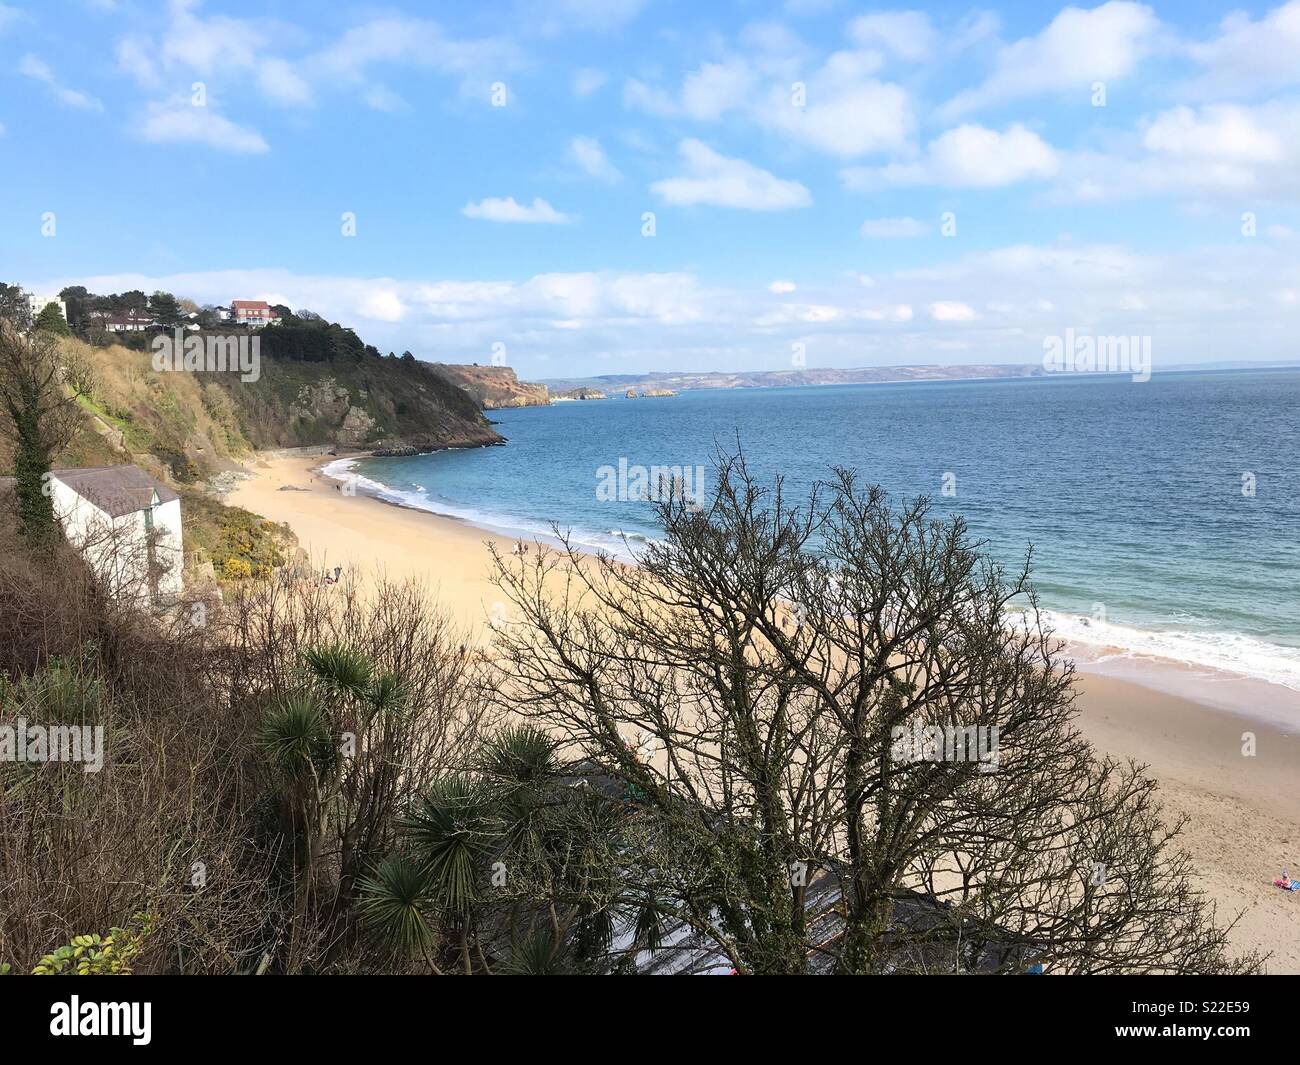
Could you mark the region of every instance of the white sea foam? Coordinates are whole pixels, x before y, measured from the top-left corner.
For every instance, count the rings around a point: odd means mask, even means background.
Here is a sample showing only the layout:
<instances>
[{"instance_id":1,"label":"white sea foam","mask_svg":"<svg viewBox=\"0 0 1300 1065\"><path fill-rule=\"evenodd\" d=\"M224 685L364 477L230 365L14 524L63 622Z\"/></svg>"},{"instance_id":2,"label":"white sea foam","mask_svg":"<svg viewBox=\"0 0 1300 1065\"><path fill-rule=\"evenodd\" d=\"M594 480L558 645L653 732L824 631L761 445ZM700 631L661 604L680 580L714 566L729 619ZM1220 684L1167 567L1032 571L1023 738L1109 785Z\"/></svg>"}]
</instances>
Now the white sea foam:
<instances>
[{"instance_id":1,"label":"white sea foam","mask_svg":"<svg viewBox=\"0 0 1300 1065\"><path fill-rule=\"evenodd\" d=\"M322 468L322 474L335 479L351 478L360 492L394 505L459 520L487 531L515 538L555 543L556 538L551 525L481 508L456 503L430 495L427 488L399 489L354 472L358 458L346 458L333 461ZM604 552L626 561L635 561L635 554L628 546L649 542L643 534L610 529L604 532L574 529L568 531L571 542L580 549Z\"/></svg>"},{"instance_id":2,"label":"white sea foam","mask_svg":"<svg viewBox=\"0 0 1300 1065\"><path fill-rule=\"evenodd\" d=\"M1069 613L1044 610L1044 617L1059 638L1070 644L1081 661L1100 664L1143 659L1159 659L1187 666L1253 678L1300 692L1300 648L1275 644L1239 633L1224 632L1146 629ZM397 489L355 473L356 458L342 458L327 464L321 472L333 478L355 477L358 488L367 494L396 505L460 520L500 535L554 542L554 533L549 525L437 498L422 487L411 490ZM603 551L625 561L635 561L635 549L650 540L642 533L611 528L603 531L571 530L570 537L575 546L592 551Z\"/></svg>"},{"instance_id":3,"label":"white sea foam","mask_svg":"<svg viewBox=\"0 0 1300 1065\"><path fill-rule=\"evenodd\" d=\"M1078 646L1088 662L1102 663L1141 658L1158 658L1188 666L1250 677L1300 691L1300 648L1272 643L1239 633L1227 632L1145 629L1068 613L1044 611L1044 617L1061 639Z\"/></svg>"}]
</instances>

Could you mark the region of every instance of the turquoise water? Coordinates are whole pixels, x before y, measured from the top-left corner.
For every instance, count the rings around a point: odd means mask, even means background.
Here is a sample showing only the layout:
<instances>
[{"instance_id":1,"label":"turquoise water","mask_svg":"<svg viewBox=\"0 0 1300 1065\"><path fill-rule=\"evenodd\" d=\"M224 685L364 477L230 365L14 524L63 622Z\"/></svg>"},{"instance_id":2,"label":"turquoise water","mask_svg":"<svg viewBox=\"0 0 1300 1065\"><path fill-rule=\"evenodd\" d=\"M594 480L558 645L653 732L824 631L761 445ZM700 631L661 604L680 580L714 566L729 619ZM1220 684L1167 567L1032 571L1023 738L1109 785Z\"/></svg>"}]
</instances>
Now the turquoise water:
<instances>
[{"instance_id":1,"label":"turquoise water","mask_svg":"<svg viewBox=\"0 0 1300 1065\"><path fill-rule=\"evenodd\" d=\"M669 398L577 402L491 413L508 446L404 458L363 460L355 468L383 498L505 531L544 535L555 520L584 544L623 552L619 531L638 538L657 534L648 502L598 499L601 466L707 466L716 446L733 446L738 434L751 466L763 479L784 473L789 490L802 491L836 465L850 466L897 497L929 494L940 512L960 511L994 556L1013 565L1032 542L1036 584L1062 635L1137 653L1151 653L1300 686L1300 371L1159 374L1143 384L1123 378L1055 377L1014 381L930 382L773 390L694 391ZM1254 475L1255 495L1243 495L1243 475Z\"/></svg>"}]
</instances>

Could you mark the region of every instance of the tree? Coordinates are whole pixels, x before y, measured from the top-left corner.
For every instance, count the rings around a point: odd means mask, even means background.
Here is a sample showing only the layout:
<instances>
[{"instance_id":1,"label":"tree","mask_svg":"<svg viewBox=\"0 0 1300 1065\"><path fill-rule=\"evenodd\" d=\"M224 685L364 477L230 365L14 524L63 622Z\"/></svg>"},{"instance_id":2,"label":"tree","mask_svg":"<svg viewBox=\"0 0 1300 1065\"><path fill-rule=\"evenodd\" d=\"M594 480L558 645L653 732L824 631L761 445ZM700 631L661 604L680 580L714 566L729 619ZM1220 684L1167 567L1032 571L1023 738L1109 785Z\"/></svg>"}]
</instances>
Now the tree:
<instances>
[{"instance_id":1,"label":"tree","mask_svg":"<svg viewBox=\"0 0 1300 1065\"><path fill-rule=\"evenodd\" d=\"M29 301L27 295L20 286L0 283L0 319L5 319L21 330L27 330L31 324L31 313Z\"/></svg>"},{"instance_id":2,"label":"tree","mask_svg":"<svg viewBox=\"0 0 1300 1065\"><path fill-rule=\"evenodd\" d=\"M170 328L179 325L183 318L180 304L172 294L157 290L149 300L149 310L154 316L158 324Z\"/></svg>"},{"instance_id":3,"label":"tree","mask_svg":"<svg viewBox=\"0 0 1300 1065\"><path fill-rule=\"evenodd\" d=\"M110 310L116 314L133 314L139 316L146 314L148 310L149 302L148 298L142 290L129 290L129 291L112 295L107 298Z\"/></svg>"},{"instance_id":4,"label":"tree","mask_svg":"<svg viewBox=\"0 0 1300 1065\"><path fill-rule=\"evenodd\" d=\"M75 331L83 331L88 324L87 317L88 313L92 308L93 302L98 299L83 286L68 286L61 290L59 294L64 303L67 310L67 323Z\"/></svg>"},{"instance_id":5,"label":"tree","mask_svg":"<svg viewBox=\"0 0 1300 1065\"><path fill-rule=\"evenodd\" d=\"M0 431L9 439L14 451L18 515L23 535L32 546L47 546L54 542L57 527L46 480L55 458L73 439L81 426L80 399L91 391L91 376L88 367L74 355L63 351L57 337L45 330L36 330L26 337L6 322L0 322Z\"/></svg>"},{"instance_id":6,"label":"tree","mask_svg":"<svg viewBox=\"0 0 1300 1065\"><path fill-rule=\"evenodd\" d=\"M496 558L496 579L516 619L500 631L499 700L538 722L562 749L599 765L634 795L644 823L643 848L620 854L624 897L649 899L658 916L679 921L712 943L741 972L1024 971L1031 964L1067 973L1245 971L1259 959L1231 959L1212 910L1193 889L1188 856L1175 847L1180 825L1162 825L1153 782L1139 767L1098 757L1073 727L1073 669L1040 618L1026 563L1010 575L983 555L961 519L936 520L923 499L895 510L878 488L865 490L843 469L798 505L756 483L740 455L718 460L716 491L703 509L679 490L656 505L664 536L640 552L638 567L565 550ZM838 920L834 935L808 916L813 887Z\"/></svg>"},{"instance_id":7,"label":"tree","mask_svg":"<svg viewBox=\"0 0 1300 1065\"><path fill-rule=\"evenodd\" d=\"M401 824L400 848L386 856L362 885L359 908L374 937L392 954L420 955L433 973L454 967L465 974L510 973L537 975L601 971L621 918L635 924L635 902L624 897L620 856L630 848L626 833L634 816L627 807L606 803L557 756L555 740L536 727L510 726L487 739L465 767L436 779L415 798Z\"/></svg>"},{"instance_id":8,"label":"tree","mask_svg":"<svg viewBox=\"0 0 1300 1065\"><path fill-rule=\"evenodd\" d=\"M36 318L33 326L33 330L47 332L57 336L67 337L71 335L71 331L57 303L51 302L46 304Z\"/></svg>"}]
</instances>

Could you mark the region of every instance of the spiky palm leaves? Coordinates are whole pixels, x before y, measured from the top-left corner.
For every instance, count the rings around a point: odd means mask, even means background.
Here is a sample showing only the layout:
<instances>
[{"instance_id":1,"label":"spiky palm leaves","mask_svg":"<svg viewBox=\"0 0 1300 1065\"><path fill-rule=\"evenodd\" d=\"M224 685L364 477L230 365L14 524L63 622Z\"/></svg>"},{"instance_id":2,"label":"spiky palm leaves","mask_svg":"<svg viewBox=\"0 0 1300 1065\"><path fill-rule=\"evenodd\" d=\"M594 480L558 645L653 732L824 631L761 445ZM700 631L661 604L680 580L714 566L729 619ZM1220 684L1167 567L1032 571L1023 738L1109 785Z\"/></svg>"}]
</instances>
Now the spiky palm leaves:
<instances>
[{"instance_id":1,"label":"spiky palm leaves","mask_svg":"<svg viewBox=\"0 0 1300 1065\"><path fill-rule=\"evenodd\" d=\"M311 778L319 781L329 776L337 762L337 751L327 710L314 693L308 690L297 690L283 697L270 707L257 734L258 748L266 762L287 781L296 783Z\"/></svg>"},{"instance_id":2,"label":"spiky palm leaves","mask_svg":"<svg viewBox=\"0 0 1300 1065\"><path fill-rule=\"evenodd\" d=\"M332 919L345 919L360 874L374 863L376 852L388 846L399 773L391 756L401 737L396 723L406 705L406 690L394 674L378 674L370 660L357 649L341 645L322 645L303 650L304 672L302 684L269 704L257 735L257 747L277 783L295 827L296 854L303 864L294 872L298 879L298 915L305 918L315 883L323 882L323 855L337 854L337 874L333 888Z\"/></svg>"},{"instance_id":3,"label":"spiky palm leaves","mask_svg":"<svg viewBox=\"0 0 1300 1065\"><path fill-rule=\"evenodd\" d=\"M490 788L484 782L465 776L452 776L436 781L417 802L409 815L400 822L408 843L425 876L429 894L438 899L441 910L457 920L468 920L487 883L492 859L498 852L505 828Z\"/></svg>"},{"instance_id":4,"label":"spiky palm leaves","mask_svg":"<svg viewBox=\"0 0 1300 1065\"><path fill-rule=\"evenodd\" d=\"M471 942L483 968L524 973L569 971L607 947L614 933L612 910L606 903L611 861L604 844L613 825L596 823L591 814L592 797L566 780L552 739L540 730L524 726L505 729L485 743L472 763L473 772L446 776L427 788L400 823L404 845L401 860L391 857L363 886L363 912L375 936L391 950L411 952L416 942L407 931L417 920L434 920L456 944L464 971L471 971ZM509 961L488 963L488 953Z\"/></svg>"},{"instance_id":5,"label":"spiky palm leaves","mask_svg":"<svg viewBox=\"0 0 1300 1065\"><path fill-rule=\"evenodd\" d=\"M302 653L308 673L330 693L345 698L364 700L369 692L374 666L360 650L343 645L332 644L307 648Z\"/></svg>"},{"instance_id":6,"label":"spiky palm leaves","mask_svg":"<svg viewBox=\"0 0 1300 1065\"><path fill-rule=\"evenodd\" d=\"M359 908L364 919L381 939L397 954L427 953L438 937L433 923L437 909L437 899L431 894L429 879L416 860L400 854L392 854L385 858L376 869L374 875L363 880Z\"/></svg>"}]
</instances>

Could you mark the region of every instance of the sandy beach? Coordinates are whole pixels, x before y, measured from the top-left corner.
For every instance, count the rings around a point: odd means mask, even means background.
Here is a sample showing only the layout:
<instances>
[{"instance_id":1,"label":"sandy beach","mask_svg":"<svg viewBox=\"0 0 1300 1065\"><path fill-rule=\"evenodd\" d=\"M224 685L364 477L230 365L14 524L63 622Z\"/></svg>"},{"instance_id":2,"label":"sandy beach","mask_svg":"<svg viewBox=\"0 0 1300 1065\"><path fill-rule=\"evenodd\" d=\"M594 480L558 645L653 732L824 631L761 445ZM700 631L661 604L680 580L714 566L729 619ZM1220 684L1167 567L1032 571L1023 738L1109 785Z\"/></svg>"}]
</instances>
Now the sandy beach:
<instances>
[{"instance_id":1,"label":"sandy beach","mask_svg":"<svg viewBox=\"0 0 1300 1065\"><path fill-rule=\"evenodd\" d=\"M1285 893L1270 885L1282 867L1300 877L1300 693L1274 688L1262 698L1247 685L1237 689L1228 678L1204 680L1187 670L1172 684L1157 685L1093 671L1080 672L1080 727L1101 751L1147 763L1159 783L1167 814L1189 818L1183 841L1195 861L1201 888L1218 903L1220 919L1245 911L1231 936L1236 947L1270 952L1269 973L1300 973L1300 893ZM248 465L251 475L231 492L226 501L292 527L317 568L344 568L426 581L458 622L482 636L501 597L489 580L489 542L509 552L516 542L449 518L394 506L361 494L347 495L318 469L327 460L319 456L268 453ZM1254 733L1255 755L1243 755L1243 733ZM1248 712L1267 703L1268 713Z\"/></svg>"}]
</instances>

